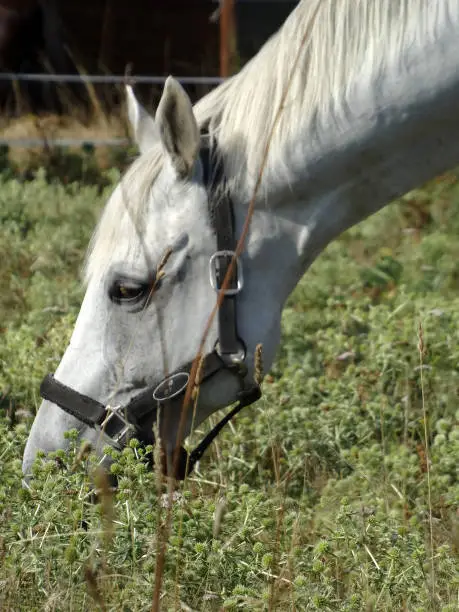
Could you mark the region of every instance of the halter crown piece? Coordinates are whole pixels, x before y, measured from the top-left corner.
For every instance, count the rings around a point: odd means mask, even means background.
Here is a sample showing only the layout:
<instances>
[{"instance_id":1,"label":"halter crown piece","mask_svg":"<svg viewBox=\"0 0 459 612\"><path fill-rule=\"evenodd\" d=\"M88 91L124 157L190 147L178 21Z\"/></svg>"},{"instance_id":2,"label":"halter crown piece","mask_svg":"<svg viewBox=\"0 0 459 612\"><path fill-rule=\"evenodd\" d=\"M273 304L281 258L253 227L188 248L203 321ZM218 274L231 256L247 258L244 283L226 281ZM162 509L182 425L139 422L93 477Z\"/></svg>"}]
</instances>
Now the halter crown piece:
<instances>
[{"instance_id":1,"label":"halter crown piece","mask_svg":"<svg viewBox=\"0 0 459 612\"><path fill-rule=\"evenodd\" d=\"M86 425L98 429L110 445L119 450L126 446L129 438L136 437L144 446L156 443L151 426L145 426L157 416L157 411L175 404L182 406L194 362L189 362L136 396L128 404L115 407L105 406L99 402L74 390L55 379L52 374L48 374L41 383L40 394L42 398L50 401ZM228 371L238 379L240 390L235 399L236 405L189 454L181 447L177 449L174 478L181 479L191 473L195 465L221 430L242 408L255 402L261 397L261 388L255 381L247 381L246 348L237 331L237 296L243 288L244 281L241 262L236 258L236 264L228 287L224 290L222 302L218 310L218 341L213 351L204 356L200 369L199 384L203 384L220 371ZM210 219L216 236L217 249L209 260L210 283L218 294L234 257L237 241L235 236L233 204L227 190L221 160L213 167L209 148L205 145L201 150L201 159L204 171L204 180L208 193ZM163 464L163 469L169 476L167 465Z\"/></svg>"}]
</instances>

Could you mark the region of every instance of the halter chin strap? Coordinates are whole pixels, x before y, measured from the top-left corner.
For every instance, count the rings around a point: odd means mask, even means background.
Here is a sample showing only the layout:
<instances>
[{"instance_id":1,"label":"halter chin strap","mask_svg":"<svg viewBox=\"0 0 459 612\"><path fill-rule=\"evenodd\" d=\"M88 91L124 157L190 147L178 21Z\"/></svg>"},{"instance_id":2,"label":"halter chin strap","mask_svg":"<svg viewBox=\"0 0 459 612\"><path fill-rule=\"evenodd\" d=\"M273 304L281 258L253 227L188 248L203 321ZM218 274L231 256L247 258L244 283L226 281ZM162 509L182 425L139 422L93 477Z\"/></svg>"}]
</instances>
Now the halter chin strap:
<instances>
[{"instance_id":1,"label":"halter chin strap","mask_svg":"<svg viewBox=\"0 0 459 612\"><path fill-rule=\"evenodd\" d=\"M246 348L237 333L236 297L243 287L243 276L241 263L237 259L235 269L218 311L218 341L214 350L204 356L199 372L199 380L189 382L193 362L186 364L156 384L149 387L136 396L127 405L112 407L101 403L76 391L55 379L52 374L48 374L41 383L40 392L41 397L52 402L69 414L90 427L98 429L110 445L121 450L132 436L145 445L156 443L151 424L156 421L158 408L175 405L181 409L188 384L201 385L221 371L229 372L238 379L240 390L235 399L238 403L209 433L189 455L181 447L174 476L180 480L191 473L196 463L221 430L242 408L255 402L261 397L260 386L254 382L247 385ZM216 236L217 250L209 260L210 283L218 294L229 269L236 247L233 204L227 191L221 162L212 165L208 147L203 147L201 154L205 184L209 195L209 213ZM167 474L167 463L162 467Z\"/></svg>"}]
</instances>

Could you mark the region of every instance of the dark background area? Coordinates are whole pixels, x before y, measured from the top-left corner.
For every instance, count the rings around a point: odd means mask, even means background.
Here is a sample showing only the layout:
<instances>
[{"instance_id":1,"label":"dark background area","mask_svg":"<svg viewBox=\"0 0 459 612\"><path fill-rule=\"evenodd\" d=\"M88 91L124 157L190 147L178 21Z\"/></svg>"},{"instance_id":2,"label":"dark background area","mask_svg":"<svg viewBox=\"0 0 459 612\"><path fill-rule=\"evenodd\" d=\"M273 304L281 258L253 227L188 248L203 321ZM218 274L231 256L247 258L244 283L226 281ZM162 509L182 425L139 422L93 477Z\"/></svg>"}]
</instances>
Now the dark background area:
<instances>
[{"instance_id":1,"label":"dark background area","mask_svg":"<svg viewBox=\"0 0 459 612\"><path fill-rule=\"evenodd\" d=\"M220 39L219 2L213 0L93 0L0 0L0 73L54 73L123 74L130 63L136 75L218 76ZM96 85L89 92L83 84L57 84L17 81L0 81L0 102L3 112L10 114L53 112L63 113L76 104L81 107L90 106L91 95L95 95L107 107L117 105L119 88L109 85ZM236 27L236 68L242 65L255 54L268 37L277 30L297 3L287 0L236 0L234 12ZM140 88L140 97L149 96L152 103L160 88L144 86ZM194 98L202 96L211 86L188 86L190 95Z\"/></svg>"}]
</instances>

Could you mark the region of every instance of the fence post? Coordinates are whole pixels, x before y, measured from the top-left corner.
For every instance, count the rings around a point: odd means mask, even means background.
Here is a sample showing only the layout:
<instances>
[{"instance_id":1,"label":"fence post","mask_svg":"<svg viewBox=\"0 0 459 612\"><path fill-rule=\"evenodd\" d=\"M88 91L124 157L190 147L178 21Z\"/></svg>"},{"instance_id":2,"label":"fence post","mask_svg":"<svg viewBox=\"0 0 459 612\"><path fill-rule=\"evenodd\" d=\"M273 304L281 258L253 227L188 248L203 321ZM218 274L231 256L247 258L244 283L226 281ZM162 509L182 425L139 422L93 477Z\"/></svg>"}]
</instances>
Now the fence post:
<instances>
[{"instance_id":1,"label":"fence post","mask_svg":"<svg viewBox=\"0 0 459 612\"><path fill-rule=\"evenodd\" d=\"M222 78L226 78L230 76L233 62L235 42L235 28L234 5L234 0L220 0L221 4L220 21L220 75Z\"/></svg>"}]
</instances>

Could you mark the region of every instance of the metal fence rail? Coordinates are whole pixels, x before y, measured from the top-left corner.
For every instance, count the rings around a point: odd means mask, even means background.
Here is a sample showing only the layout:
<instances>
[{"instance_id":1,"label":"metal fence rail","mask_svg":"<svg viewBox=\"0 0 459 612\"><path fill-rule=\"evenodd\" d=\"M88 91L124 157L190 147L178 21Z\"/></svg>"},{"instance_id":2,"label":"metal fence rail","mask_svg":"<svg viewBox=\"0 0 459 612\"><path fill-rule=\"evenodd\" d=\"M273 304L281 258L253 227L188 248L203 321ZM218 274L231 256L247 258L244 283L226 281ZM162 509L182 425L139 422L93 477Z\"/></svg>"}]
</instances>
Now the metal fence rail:
<instances>
[{"instance_id":1,"label":"metal fence rail","mask_svg":"<svg viewBox=\"0 0 459 612\"><path fill-rule=\"evenodd\" d=\"M21 148L52 147L60 147L64 148L73 147L81 147L85 145L102 146L114 147L121 146L126 146L132 143L128 138L108 138L104 139L92 138L81 139L67 138L52 138L48 139L44 138L6 138L0 137L0 146L16 147Z\"/></svg>"},{"instance_id":2,"label":"metal fence rail","mask_svg":"<svg viewBox=\"0 0 459 612\"><path fill-rule=\"evenodd\" d=\"M56 83L70 83L117 84L123 84L127 82L143 84L163 85L168 77L151 75L103 75L28 73L20 73L2 72L0 76L0 81L13 81ZM80 139L70 138L5 138L0 136L0 146L4 146L24 148L43 147L78 147L86 144L111 147L126 146L130 144L130 140L125 138L107 138L103 139L93 138ZM198 76L177 76L176 79L184 85L203 85L216 86L226 80L220 77Z\"/></svg>"},{"instance_id":3,"label":"metal fence rail","mask_svg":"<svg viewBox=\"0 0 459 612\"><path fill-rule=\"evenodd\" d=\"M127 76L123 75L85 75L63 74L23 73L13 73L5 72L0 74L0 81L33 81L44 82L67 83L90 83L123 84L127 82L150 84L164 84L167 78L164 76L155 76L131 75ZM176 80L186 85L218 85L226 79L219 77L197 76L176 76Z\"/></svg>"}]
</instances>

